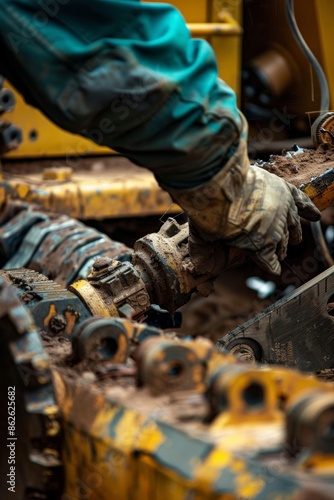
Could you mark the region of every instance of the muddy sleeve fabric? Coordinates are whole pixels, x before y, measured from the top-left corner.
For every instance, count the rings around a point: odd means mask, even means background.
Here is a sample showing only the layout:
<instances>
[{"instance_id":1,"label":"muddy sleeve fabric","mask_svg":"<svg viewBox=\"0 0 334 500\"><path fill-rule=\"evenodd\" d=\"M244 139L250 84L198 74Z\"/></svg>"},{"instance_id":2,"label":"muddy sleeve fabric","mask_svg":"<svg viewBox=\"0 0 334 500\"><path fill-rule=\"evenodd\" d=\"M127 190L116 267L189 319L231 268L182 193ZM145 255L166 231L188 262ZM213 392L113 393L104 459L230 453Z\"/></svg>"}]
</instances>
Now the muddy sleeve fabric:
<instances>
[{"instance_id":1,"label":"muddy sleeve fabric","mask_svg":"<svg viewBox=\"0 0 334 500\"><path fill-rule=\"evenodd\" d=\"M86 137L101 145L115 149L136 163L151 170L162 185L178 188L199 185L212 177L233 153L239 137L241 126L234 92L218 76L214 52L206 41L191 38L182 15L172 6L167 4L143 3L137 0L7 0L0 3L0 71L17 89L28 103L38 108L51 120L64 129Z\"/></svg>"}]
</instances>

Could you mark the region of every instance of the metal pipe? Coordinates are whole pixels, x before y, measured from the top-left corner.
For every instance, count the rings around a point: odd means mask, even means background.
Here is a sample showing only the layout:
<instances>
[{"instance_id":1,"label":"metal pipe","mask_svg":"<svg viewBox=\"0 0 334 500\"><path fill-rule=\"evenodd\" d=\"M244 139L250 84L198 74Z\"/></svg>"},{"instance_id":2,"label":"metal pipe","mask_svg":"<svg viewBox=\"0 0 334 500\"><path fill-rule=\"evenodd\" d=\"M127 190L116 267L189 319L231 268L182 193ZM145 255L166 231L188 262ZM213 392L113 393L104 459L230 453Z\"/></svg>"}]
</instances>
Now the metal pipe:
<instances>
[{"instance_id":1,"label":"metal pipe","mask_svg":"<svg viewBox=\"0 0 334 500\"><path fill-rule=\"evenodd\" d=\"M228 23L188 23L187 26L193 36L240 36L243 31L241 27L237 25L233 25Z\"/></svg>"}]
</instances>

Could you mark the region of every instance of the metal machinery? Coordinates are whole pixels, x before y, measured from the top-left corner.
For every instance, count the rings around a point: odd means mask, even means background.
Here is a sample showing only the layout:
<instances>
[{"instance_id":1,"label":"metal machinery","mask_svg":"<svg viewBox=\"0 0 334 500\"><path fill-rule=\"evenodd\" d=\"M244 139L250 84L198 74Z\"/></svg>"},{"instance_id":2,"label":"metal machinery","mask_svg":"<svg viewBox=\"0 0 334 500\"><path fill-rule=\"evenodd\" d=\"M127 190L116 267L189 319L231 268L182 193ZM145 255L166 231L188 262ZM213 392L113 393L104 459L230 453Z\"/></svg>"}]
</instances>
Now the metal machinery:
<instances>
[{"instance_id":1,"label":"metal machinery","mask_svg":"<svg viewBox=\"0 0 334 500\"><path fill-rule=\"evenodd\" d=\"M0 485L1 498L70 500L137 499L237 500L256 499L334 499L334 386L309 373L334 367L333 320L327 309L334 296L333 267L327 270L219 340L217 347L195 331L184 339L177 333L181 318L178 310L194 293L209 296L215 276L197 274L188 255L188 226L169 217L158 232L138 239L133 250L84 224L83 220L158 214L178 211L147 172L132 166L132 174L123 177L119 169L124 159L104 157L106 152L81 139L56 129L36 111L30 109L4 83L0 97L3 122L0 127L2 153L8 150L4 160L0 230L0 348L2 365L0 415L6 442L0 463L1 478L9 478ZM245 1L242 23L242 1L186 2L173 2L183 10L193 34L208 37L216 49L222 77L237 90L253 129L270 130L270 140L251 133L254 151L278 148L292 137L306 137L304 111L318 111L319 103L309 101L308 87L301 85L298 75L308 70L284 29L283 2ZM330 84L334 84L328 38L332 8L327 0L295 3L302 30L312 25L310 44L325 67ZM300 186L321 210L333 205L334 175L333 163L324 161L323 172L305 178ZM333 144L332 115L328 114L315 121L312 131L314 142ZM222 255L226 269L245 261L245 255L226 249ZM242 32L245 41L242 79L240 68ZM267 45L253 35L255 29L262 33ZM289 109L280 108L290 95ZM103 181L94 178L102 171Z\"/></svg>"}]
</instances>

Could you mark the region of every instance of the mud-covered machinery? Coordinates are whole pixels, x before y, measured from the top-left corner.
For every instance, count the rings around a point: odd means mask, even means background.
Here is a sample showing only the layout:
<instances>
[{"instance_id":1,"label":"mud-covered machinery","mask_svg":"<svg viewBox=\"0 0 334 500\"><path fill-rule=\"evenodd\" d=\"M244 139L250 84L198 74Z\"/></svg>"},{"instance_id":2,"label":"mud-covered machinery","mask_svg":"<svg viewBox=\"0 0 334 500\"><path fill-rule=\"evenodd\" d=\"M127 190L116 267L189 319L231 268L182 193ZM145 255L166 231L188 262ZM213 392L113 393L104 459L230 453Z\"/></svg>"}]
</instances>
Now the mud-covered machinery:
<instances>
[{"instance_id":1,"label":"mud-covered machinery","mask_svg":"<svg viewBox=\"0 0 334 500\"><path fill-rule=\"evenodd\" d=\"M1 465L4 478L7 468L7 488L2 490L2 498L11 498L12 490L19 499L98 499L187 498L206 499L333 498L334 443L333 439L334 409L334 387L313 377L280 367L243 364L230 354L218 352L208 339L180 339L174 334L122 318L82 317L70 335L64 330L37 328L29 311L22 303L20 272L3 272L0 285L1 361L4 375L1 379L1 393L11 406L1 403L1 420L8 436L6 452L13 467L2 456ZM33 283L33 276L28 271L25 279ZM8 277L15 285L7 285Z\"/></svg>"},{"instance_id":2,"label":"mud-covered machinery","mask_svg":"<svg viewBox=\"0 0 334 500\"><path fill-rule=\"evenodd\" d=\"M188 255L188 226L169 219L156 234L149 235L137 241L132 251L68 217L45 213L25 205L9 202L0 233L3 269L0 274L0 350L4 376L1 380L1 420L11 448L5 449L1 462L4 475L9 474L4 498L11 498L11 480L19 499L144 498L206 499L333 498L334 446L334 386L309 375L287 369L283 365L298 367L307 372L333 366L332 336L333 324L326 310L326 301L334 292L333 270L328 270L251 322L223 339L219 345L232 350L236 357L193 332L185 339L177 334L178 319L173 313L196 291L205 295L211 291L213 276L196 274ZM241 258L226 249L226 268ZM245 363L241 359L265 362L263 366ZM75 281L66 289L66 277L71 276ZM15 419L8 413L13 401L15 409ZM62 280L63 287L44 275ZM300 306L305 297L308 314ZM8 457L16 466L9 470Z\"/></svg>"},{"instance_id":3,"label":"mud-covered machinery","mask_svg":"<svg viewBox=\"0 0 334 500\"><path fill-rule=\"evenodd\" d=\"M333 319L327 308L334 295L334 275L332 267L220 339L216 346L193 330L185 337L179 333L180 317L178 308L187 302L193 292L209 295L215 276L197 274L190 260L188 250L188 226L169 218L158 232L139 239L131 249L84 224L84 220L177 212L166 193L159 190L151 174L130 165L122 175L124 158L111 164L105 156L84 159L87 155L108 153L86 141L58 130L34 109L27 107L4 81L0 80L0 154L7 153L0 190L2 208L0 231L0 359L2 367L0 408L2 435L6 441L0 460L1 498L66 500L141 499L231 500L308 499L334 499L334 386L309 373L334 367ZM286 28L283 2L244 1L244 19L242 23L242 2L189 2L178 0L173 2L183 11L193 35L206 37L215 48L222 77L235 89L250 122L252 148L257 152L286 148L286 138L309 136L309 114L320 107L299 75L310 69ZM303 32L330 78L332 55L327 39L331 15L329 0L310 1L304 17L304 2L296 1L296 13ZM321 210L333 205L334 175L333 163L326 169L325 161L321 174L305 178L301 187ZM312 131L314 144L325 143L324 158L333 144L334 130L331 112L316 119ZM227 249L221 254L226 269L245 258ZM241 75L241 36L244 31L244 69ZM19 161L37 156L41 159L23 166ZM60 156L58 160L40 161L44 156ZM253 37L255 15L258 36Z\"/></svg>"}]
</instances>

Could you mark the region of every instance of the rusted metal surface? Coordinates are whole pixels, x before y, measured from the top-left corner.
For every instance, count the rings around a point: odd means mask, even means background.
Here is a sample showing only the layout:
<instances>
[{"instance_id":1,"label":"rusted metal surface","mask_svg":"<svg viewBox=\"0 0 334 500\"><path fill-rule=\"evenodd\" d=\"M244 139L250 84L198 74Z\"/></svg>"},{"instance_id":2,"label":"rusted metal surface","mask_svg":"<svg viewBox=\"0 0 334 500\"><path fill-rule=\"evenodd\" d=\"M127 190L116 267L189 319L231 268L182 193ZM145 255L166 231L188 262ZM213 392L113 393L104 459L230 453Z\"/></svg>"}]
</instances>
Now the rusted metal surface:
<instances>
[{"instance_id":1,"label":"rusted metal surface","mask_svg":"<svg viewBox=\"0 0 334 500\"><path fill-rule=\"evenodd\" d=\"M154 395L173 392L193 390L197 392L204 392L206 385L207 368L209 363L209 359L213 356L213 351L211 342L203 339L190 343L176 343L171 340L159 338L152 338L141 346L137 355L138 369L138 382L139 386L147 386Z\"/></svg>"},{"instance_id":2,"label":"rusted metal surface","mask_svg":"<svg viewBox=\"0 0 334 500\"><path fill-rule=\"evenodd\" d=\"M312 492L314 498L323 493L329 498L333 490L334 444L331 433L334 422L334 395L332 386L316 379L284 368L251 366L239 362L231 355L217 352L208 340L185 341L163 337L162 333L143 324L135 324L127 320L109 319L109 330L105 319L94 318L79 326L71 337L72 350L58 351L55 343L45 342L45 348L50 355L53 380L58 407L53 399L49 365L31 318L12 291L2 282L0 290L0 313L3 362L12 368L4 372L3 382L14 375L20 399L25 391L20 376L29 390L29 418L36 412L47 421L43 427L31 427L27 447L21 450L20 470L29 472L21 476L19 487L22 499L27 490L55 500L61 497L72 500L82 497L83 487L92 500L99 500L116 496L121 500L146 499L148 491L152 500L183 499L196 493L197 500L237 498L262 500L272 498L296 499L296 495ZM32 395L42 384L44 397L48 387L47 401L34 401ZM117 348L101 352L102 340L112 338ZM66 481L59 480L60 463L59 456L60 444ZM59 408L63 432L63 444L59 438ZM46 442L29 455L29 445L42 443ZM296 426L299 421L297 440L290 441ZM19 363L29 370L17 371ZM26 365L28 352L34 355ZM21 407L20 418L27 418ZM43 466L47 474L41 474Z\"/></svg>"},{"instance_id":3,"label":"rusted metal surface","mask_svg":"<svg viewBox=\"0 0 334 500\"><path fill-rule=\"evenodd\" d=\"M68 215L82 220L139 216L144 216L178 212L179 208L172 201L169 195L159 187L152 173L147 170L136 166L125 158L113 157L106 157L86 159L79 156L74 163L73 172L67 180L65 174L72 163L65 165L59 164L59 171L49 162L35 163L31 173L31 164L17 165L9 164L5 176L5 181L12 198L26 201L37 205L42 209ZM43 179L46 174L49 179Z\"/></svg>"},{"instance_id":4,"label":"rusted metal surface","mask_svg":"<svg viewBox=\"0 0 334 500\"><path fill-rule=\"evenodd\" d=\"M1 226L0 231L0 244L2 264L5 269L28 267L45 274L50 278L56 280L59 285L68 285L76 279L87 275L96 258L103 255L121 260L130 258L131 250L121 243L112 240L100 232L64 215L46 214L28 207L22 206L20 211Z\"/></svg>"},{"instance_id":5,"label":"rusted metal surface","mask_svg":"<svg viewBox=\"0 0 334 500\"><path fill-rule=\"evenodd\" d=\"M0 277L8 283L15 286L19 300L28 308L34 319L36 326L51 336L58 335L69 336L72 332L78 323L90 317L90 313L76 296L67 290L62 288L56 283L50 280L43 275L31 270L25 269L15 269L8 271L0 270Z\"/></svg>"},{"instance_id":6,"label":"rusted metal surface","mask_svg":"<svg viewBox=\"0 0 334 500\"><path fill-rule=\"evenodd\" d=\"M131 262L119 262L103 256L95 261L91 271L88 275L86 280L80 280L70 285L70 290L80 297L92 313L104 316L120 316L139 321L145 319L145 315L150 311L152 304L157 304L172 313L179 307L188 301L192 292L196 290L206 296L212 289L213 276L197 274L190 260L188 246L189 229L188 224L179 224L173 219L169 218L158 233L145 236L136 242Z\"/></svg>"},{"instance_id":7,"label":"rusted metal surface","mask_svg":"<svg viewBox=\"0 0 334 500\"><path fill-rule=\"evenodd\" d=\"M154 233L141 238L135 243L132 261L133 265L140 270L141 275L145 276L145 280L152 302L161 306L172 312L188 301L192 292L196 289L204 295L208 295L212 290L212 277L208 274L202 275L196 272L190 259L188 246L189 230L188 224L179 224L175 219L169 218L160 229L158 233Z\"/></svg>"},{"instance_id":8,"label":"rusted metal surface","mask_svg":"<svg viewBox=\"0 0 334 500\"><path fill-rule=\"evenodd\" d=\"M1 490L2 499L19 498L45 498L57 500L63 489L63 479L61 461L61 423L59 417L59 409L54 396L49 360L43 348L42 342L29 311L20 302L16 295L15 288L7 285L1 276L0 281L0 345L2 374L0 378L1 394L0 408L3 436L6 443L1 452L1 472L4 478ZM7 451L12 450L11 456Z\"/></svg>"},{"instance_id":9,"label":"rusted metal surface","mask_svg":"<svg viewBox=\"0 0 334 500\"><path fill-rule=\"evenodd\" d=\"M9 122L0 122L0 154L4 154L17 149L22 141L22 134L21 129Z\"/></svg>"},{"instance_id":10,"label":"rusted metal surface","mask_svg":"<svg viewBox=\"0 0 334 500\"><path fill-rule=\"evenodd\" d=\"M73 350L73 358L76 362L85 361L89 361L97 363L101 366L119 365L127 361L131 351L149 337L159 337L163 334L162 330L149 326L144 323L139 324L125 319L109 318L95 316L80 323L73 332L71 337Z\"/></svg>"},{"instance_id":11,"label":"rusted metal surface","mask_svg":"<svg viewBox=\"0 0 334 500\"><path fill-rule=\"evenodd\" d=\"M307 183L301 185L300 188L303 191L309 196L320 211L322 211L329 207L333 206L334 198L334 168L329 168L320 175L312 179Z\"/></svg>"},{"instance_id":12,"label":"rusted metal surface","mask_svg":"<svg viewBox=\"0 0 334 500\"><path fill-rule=\"evenodd\" d=\"M187 342L162 338L146 340L134 356L136 364L131 367L107 364L102 365L97 359L90 364L91 379L96 375L95 382L84 382L73 365L74 376L55 364L56 384L63 413L66 448L65 468L67 472L66 494L76 499L83 479L96 472L100 480L93 486L87 485L91 499L100 500L116 493L120 500L149 497L155 500L172 498L180 500L196 494L196 499L233 499L242 498L262 500L273 498L294 499L311 492L314 498L330 498L333 486L334 451L332 439L324 450L321 444L334 419L330 409L334 402L333 387L318 380L287 369L242 364L230 355L217 353L207 341ZM313 426L308 426L298 442L304 445L301 450L289 445L286 429L292 427L291 416L297 414L302 398L308 398L302 409L303 415L308 415L311 407L318 408L312 415ZM201 360L201 375L193 377L196 360ZM136 372L138 388L134 387L130 380ZM114 385L113 370L119 383ZM83 404L90 410L82 414ZM183 367L175 373L176 366Z\"/></svg>"},{"instance_id":13,"label":"rusted metal surface","mask_svg":"<svg viewBox=\"0 0 334 500\"><path fill-rule=\"evenodd\" d=\"M333 367L334 351L334 323L333 318L328 312L327 303L334 293L334 269L330 268L303 285L287 297L276 302L264 311L232 331L219 340L217 344L219 348L230 349L236 354L241 350L245 344L251 349L255 358L259 361L270 363L282 364L313 372Z\"/></svg>"},{"instance_id":14,"label":"rusted metal surface","mask_svg":"<svg viewBox=\"0 0 334 500\"><path fill-rule=\"evenodd\" d=\"M312 125L311 132L313 142L316 148L322 143L326 143L334 146L334 112L327 112L325 113L321 113L317 119L316 119Z\"/></svg>"}]
</instances>

